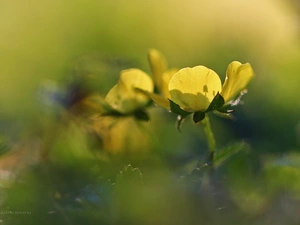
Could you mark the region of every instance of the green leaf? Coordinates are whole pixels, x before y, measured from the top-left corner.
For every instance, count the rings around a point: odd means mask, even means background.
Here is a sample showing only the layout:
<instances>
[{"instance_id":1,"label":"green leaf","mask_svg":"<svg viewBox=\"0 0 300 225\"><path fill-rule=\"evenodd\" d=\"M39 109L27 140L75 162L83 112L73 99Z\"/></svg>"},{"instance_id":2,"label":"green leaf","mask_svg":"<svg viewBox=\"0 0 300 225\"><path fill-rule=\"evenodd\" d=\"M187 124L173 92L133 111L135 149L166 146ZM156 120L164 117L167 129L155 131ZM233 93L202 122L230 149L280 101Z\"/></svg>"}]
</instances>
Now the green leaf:
<instances>
[{"instance_id":1,"label":"green leaf","mask_svg":"<svg viewBox=\"0 0 300 225\"><path fill-rule=\"evenodd\" d=\"M134 168L130 165L127 166L126 165L122 171L121 170L117 177L115 185L116 190L119 191L128 191L129 189L140 188L143 186L143 178L142 174L138 168Z\"/></svg>"},{"instance_id":2,"label":"green leaf","mask_svg":"<svg viewBox=\"0 0 300 225\"><path fill-rule=\"evenodd\" d=\"M218 93L216 94L218 95L216 95L211 103L207 109L206 112L212 111L216 110L220 108L224 105L225 102L223 97Z\"/></svg>"},{"instance_id":3,"label":"green leaf","mask_svg":"<svg viewBox=\"0 0 300 225\"><path fill-rule=\"evenodd\" d=\"M179 115L184 118L185 117L191 114L193 112L187 112L180 108L181 107L172 101L173 100L168 99L170 103L170 108L171 112L175 113L175 114Z\"/></svg>"},{"instance_id":4,"label":"green leaf","mask_svg":"<svg viewBox=\"0 0 300 225\"><path fill-rule=\"evenodd\" d=\"M215 168L219 167L221 165L233 155L243 150L247 150L247 146L244 142L240 142L229 146L222 150L218 151L216 151L214 155L214 159L213 163Z\"/></svg>"},{"instance_id":5,"label":"green leaf","mask_svg":"<svg viewBox=\"0 0 300 225\"><path fill-rule=\"evenodd\" d=\"M193 121L196 123L202 121L205 117L205 113L200 111L196 112L195 112L193 116Z\"/></svg>"}]
</instances>

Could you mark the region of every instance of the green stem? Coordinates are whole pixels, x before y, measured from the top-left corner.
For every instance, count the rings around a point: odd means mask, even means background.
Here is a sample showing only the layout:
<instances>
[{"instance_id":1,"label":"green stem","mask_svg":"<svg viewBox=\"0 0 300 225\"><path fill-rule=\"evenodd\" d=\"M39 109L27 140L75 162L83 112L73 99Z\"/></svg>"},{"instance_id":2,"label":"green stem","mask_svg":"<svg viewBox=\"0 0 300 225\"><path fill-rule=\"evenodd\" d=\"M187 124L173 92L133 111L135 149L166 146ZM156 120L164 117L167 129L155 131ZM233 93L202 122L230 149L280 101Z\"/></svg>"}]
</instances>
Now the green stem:
<instances>
[{"instance_id":1,"label":"green stem","mask_svg":"<svg viewBox=\"0 0 300 225\"><path fill-rule=\"evenodd\" d=\"M208 157L208 161L211 163L213 163L213 158L215 151L216 147L216 143L213 132L212 131L210 124L209 118L207 114L206 114L205 118L201 121L203 126L204 130L208 143L209 152Z\"/></svg>"}]
</instances>

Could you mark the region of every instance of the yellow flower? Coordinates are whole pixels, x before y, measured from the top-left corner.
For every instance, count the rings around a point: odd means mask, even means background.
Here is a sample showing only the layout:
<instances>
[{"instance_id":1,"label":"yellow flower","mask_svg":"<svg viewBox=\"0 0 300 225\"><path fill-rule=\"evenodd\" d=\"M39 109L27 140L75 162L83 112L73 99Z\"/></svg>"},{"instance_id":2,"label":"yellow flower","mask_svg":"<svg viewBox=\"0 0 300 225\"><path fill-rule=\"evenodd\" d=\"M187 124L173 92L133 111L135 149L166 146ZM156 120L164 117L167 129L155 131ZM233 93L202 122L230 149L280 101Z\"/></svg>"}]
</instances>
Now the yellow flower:
<instances>
[{"instance_id":1,"label":"yellow flower","mask_svg":"<svg viewBox=\"0 0 300 225\"><path fill-rule=\"evenodd\" d=\"M93 124L93 128L97 135L100 137L104 150L112 154L129 153L143 153L149 151L151 145L149 137L149 126L145 126L145 124L137 120L132 117L121 117L107 116L103 116L96 119Z\"/></svg>"},{"instance_id":2,"label":"yellow flower","mask_svg":"<svg viewBox=\"0 0 300 225\"><path fill-rule=\"evenodd\" d=\"M121 72L121 74L118 83L110 90L106 96L105 100L111 108L122 114L129 114L134 112L142 108L147 105L149 101L149 97L135 89L139 89L148 92L153 92L154 86L152 79L148 75L142 71L138 69L129 69Z\"/></svg>"},{"instance_id":3,"label":"yellow flower","mask_svg":"<svg viewBox=\"0 0 300 225\"><path fill-rule=\"evenodd\" d=\"M221 82L219 77L214 71L207 68L203 66L197 66L193 68L185 68L178 71L169 82L169 89L172 101L180 106L184 110L188 112L205 111L209 106L216 94L221 92Z\"/></svg>"},{"instance_id":4,"label":"yellow flower","mask_svg":"<svg viewBox=\"0 0 300 225\"><path fill-rule=\"evenodd\" d=\"M205 112L218 109L225 105L229 104L233 100L239 95L241 91L245 89L249 82L253 77L254 74L250 63L242 64L239 62L235 61L230 63L227 69L225 81L222 88L220 78L214 71L204 66L198 66L191 68L185 68L178 71L172 78L169 83L169 89L172 101L185 111L190 112ZM220 101L213 106L211 106L213 100L218 97Z\"/></svg>"},{"instance_id":5,"label":"yellow flower","mask_svg":"<svg viewBox=\"0 0 300 225\"><path fill-rule=\"evenodd\" d=\"M248 63L244 64L234 61L228 65L225 81L222 88L220 77L214 71L204 66L198 66L191 68L183 68L173 75L169 82L168 87L170 98L166 98L162 96L142 90L142 92L148 96L157 104L162 107L167 109L180 116L178 122L178 129L181 122L188 114L194 113L193 118L194 122L198 122L205 118L205 112L213 111L222 116L230 117L229 113L233 110L227 110L228 106L235 106L239 100L241 95L254 75L251 65Z\"/></svg>"},{"instance_id":6,"label":"yellow flower","mask_svg":"<svg viewBox=\"0 0 300 225\"><path fill-rule=\"evenodd\" d=\"M153 81L158 92L164 96L165 98L169 98L171 97L169 92L168 85L169 82L172 77L172 76L179 70L174 68L168 69L167 68L167 63L163 55L158 50L154 49L150 49L148 53L148 57L149 63L151 68Z\"/></svg>"}]
</instances>

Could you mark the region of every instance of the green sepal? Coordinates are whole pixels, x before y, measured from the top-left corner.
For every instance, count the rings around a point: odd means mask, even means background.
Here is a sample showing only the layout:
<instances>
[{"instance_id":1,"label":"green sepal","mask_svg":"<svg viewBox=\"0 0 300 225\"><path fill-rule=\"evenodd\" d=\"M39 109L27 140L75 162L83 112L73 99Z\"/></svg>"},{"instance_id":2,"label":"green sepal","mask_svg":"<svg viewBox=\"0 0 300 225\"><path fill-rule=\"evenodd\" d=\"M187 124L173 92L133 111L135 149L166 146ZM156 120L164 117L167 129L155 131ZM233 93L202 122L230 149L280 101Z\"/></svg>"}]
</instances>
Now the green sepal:
<instances>
[{"instance_id":1,"label":"green sepal","mask_svg":"<svg viewBox=\"0 0 300 225\"><path fill-rule=\"evenodd\" d=\"M102 116L106 116L119 117L120 117L125 115L121 113L116 110L112 109L110 109L110 110L100 115Z\"/></svg>"},{"instance_id":2,"label":"green sepal","mask_svg":"<svg viewBox=\"0 0 300 225\"><path fill-rule=\"evenodd\" d=\"M172 101L173 100L168 99L170 103L170 108L171 112L175 113L175 114L179 115L184 118L185 117L191 114L193 112L189 112L182 110L184 109L179 108L181 107Z\"/></svg>"},{"instance_id":3,"label":"green sepal","mask_svg":"<svg viewBox=\"0 0 300 225\"><path fill-rule=\"evenodd\" d=\"M229 104L230 105L226 105L228 104L224 105L220 108L217 109L218 112L223 113L231 113L235 111L236 110L231 109L231 105Z\"/></svg>"},{"instance_id":4,"label":"green sepal","mask_svg":"<svg viewBox=\"0 0 300 225\"><path fill-rule=\"evenodd\" d=\"M134 117L138 120L145 121L149 122L147 121L150 121L150 118L147 112L143 110L138 110L134 112Z\"/></svg>"},{"instance_id":5,"label":"green sepal","mask_svg":"<svg viewBox=\"0 0 300 225\"><path fill-rule=\"evenodd\" d=\"M202 121L205 117L205 113L201 111L198 111L194 113L193 117L193 121L196 123Z\"/></svg>"},{"instance_id":6,"label":"green sepal","mask_svg":"<svg viewBox=\"0 0 300 225\"><path fill-rule=\"evenodd\" d=\"M219 93L219 91L212 101L206 111L207 112L216 110L220 108L225 104L225 100L224 99Z\"/></svg>"},{"instance_id":7,"label":"green sepal","mask_svg":"<svg viewBox=\"0 0 300 225\"><path fill-rule=\"evenodd\" d=\"M120 117L132 116L136 119L142 121L146 121L146 122L150 121L150 118L147 112L143 109L139 109L129 113L124 114L117 111L113 109L107 112L102 114L101 116L105 116Z\"/></svg>"},{"instance_id":8,"label":"green sepal","mask_svg":"<svg viewBox=\"0 0 300 225\"><path fill-rule=\"evenodd\" d=\"M181 132L181 128L180 130L181 126L182 123L185 119L186 118L179 115L177 119L176 126L176 127L179 132Z\"/></svg>"},{"instance_id":9,"label":"green sepal","mask_svg":"<svg viewBox=\"0 0 300 225\"><path fill-rule=\"evenodd\" d=\"M229 113L223 112L218 111L220 110L216 110L212 112L214 113L214 114L220 117L227 119L235 120L235 117L230 113L234 111L230 111Z\"/></svg>"},{"instance_id":10,"label":"green sepal","mask_svg":"<svg viewBox=\"0 0 300 225\"><path fill-rule=\"evenodd\" d=\"M171 112L178 115L177 124L176 122L176 127L179 132L181 132L180 128L183 121L184 121L185 117L191 114L193 112L188 112L181 109L180 106L173 102L172 100L168 99L170 103L170 108Z\"/></svg>"}]
</instances>

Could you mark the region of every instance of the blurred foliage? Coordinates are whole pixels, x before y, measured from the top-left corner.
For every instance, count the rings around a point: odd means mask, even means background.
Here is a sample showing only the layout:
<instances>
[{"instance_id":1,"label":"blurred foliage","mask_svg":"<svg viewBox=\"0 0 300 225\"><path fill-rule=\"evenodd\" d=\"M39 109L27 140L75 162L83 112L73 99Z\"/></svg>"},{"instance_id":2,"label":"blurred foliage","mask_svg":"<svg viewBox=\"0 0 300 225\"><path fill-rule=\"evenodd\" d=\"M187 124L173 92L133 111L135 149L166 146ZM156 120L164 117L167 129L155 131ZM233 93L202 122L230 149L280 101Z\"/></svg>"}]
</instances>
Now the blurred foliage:
<instances>
[{"instance_id":1,"label":"blurred foliage","mask_svg":"<svg viewBox=\"0 0 300 225\"><path fill-rule=\"evenodd\" d=\"M89 0L85 1L11 1L5 0L0 3L0 205L0 224L217 224L299 224L300 194L300 122L299 118L300 108L297 92L300 80L299 73L299 4L295 1L272 0L247 2L238 0L218 1L179 0L147 1L128 0L108 1ZM176 130L176 116L152 104L148 104L144 114L130 115L102 114L107 111L105 96L118 81L121 70L137 68L155 76L147 61L147 53L150 48L157 48L164 53L170 68L193 67L197 65L204 65L215 70L224 81L226 66L233 61L250 62L255 73L255 78L249 87L249 93L242 98L244 105L238 105L233 114L236 120L227 120L210 114L211 125L217 141L217 148L213 167L207 161L207 144L201 123L194 124L190 115L185 120L180 133ZM151 121L142 121L147 116Z\"/></svg>"}]
</instances>

